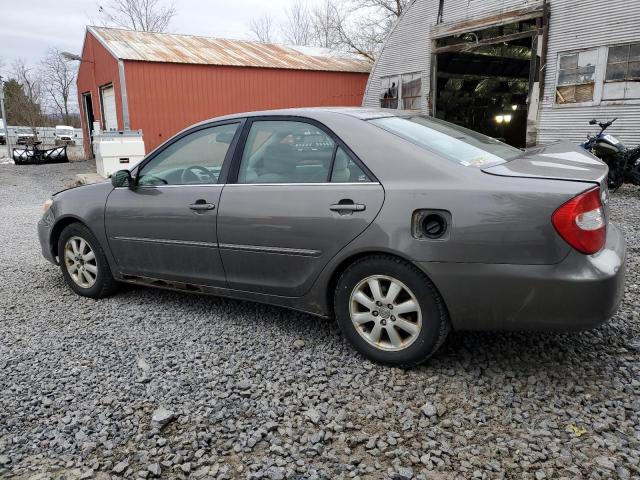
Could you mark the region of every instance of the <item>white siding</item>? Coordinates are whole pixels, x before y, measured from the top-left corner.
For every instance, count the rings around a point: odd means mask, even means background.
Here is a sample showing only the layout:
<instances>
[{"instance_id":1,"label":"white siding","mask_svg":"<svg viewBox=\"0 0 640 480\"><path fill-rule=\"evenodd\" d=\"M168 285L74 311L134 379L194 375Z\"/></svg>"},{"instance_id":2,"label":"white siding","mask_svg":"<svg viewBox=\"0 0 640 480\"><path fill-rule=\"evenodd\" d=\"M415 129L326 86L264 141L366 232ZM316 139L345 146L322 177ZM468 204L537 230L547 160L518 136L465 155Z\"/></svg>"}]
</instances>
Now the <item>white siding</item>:
<instances>
[{"instance_id":1,"label":"white siding","mask_svg":"<svg viewBox=\"0 0 640 480\"><path fill-rule=\"evenodd\" d=\"M587 106L583 105L559 106L555 104L555 93L558 52L603 47L627 42L640 41L640 8L637 4L637 0L610 0L606 2L599 0L553 0L549 2L551 10L546 74L544 91L538 125L538 142L543 144L562 139L569 139L576 142L584 140L588 132L594 132L598 129L588 126L588 121L592 118L603 120L619 117L619 119L608 131L629 145L640 145L640 101L634 104L630 101L622 102L604 102ZM596 77L600 72L600 82L604 74L606 55L601 55L600 62L597 66Z\"/></svg>"},{"instance_id":2,"label":"white siding","mask_svg":"<svg viewBox=\"0 0 640 480\"><path fill-rule=\"evenodd\" d=\"M640 144L640 101L612 104L561 106L554 105L557 61L558 52L567 50L599 47L640 40L640 8L637 0L548 0L551 11L544 93L540 108L538 126L538 142L544 144L560 139L569 139L576 142L583 140L587 133L595 130L587 124L590 118L608 119L617 116L620 120L609 130L630 145ZM423 108L426 109L426 101L430 89L431 31L435 26L439 0L414 0L391 32L370 76L363 102L365 106L379 106L380 77L396 74L418 71L423 72ZM479 19L504 12L543 5L541 0L445 0L443 18L445 26L472 19Z\"/></svg>"},{"instance_id":3,"label":"white siding","mask_svg":"<svg viewBox=\"0 0 640 480\"><path fill-rule=\"evenodd\" d=\"M423 73L423 109L426 109L426 100L430 91L431 45L431 30L436 24L439 0L413 0L387 39L384 47L371 73L362 104L372 107L379 106L380 86L379 78L384 76L419 71ZM463 21L509 11L541 5L541 0L445 0L443 12L443 23L437 27L443 27Z\"/></svg>"},{"instance_id":4,"label":"white siding","mask_svg":"<svg viewBox=\"0 0 640 480\"><path fill-rule=\"evenodd\" d=\"M435 11L431 11L433 0L414 0L397 23L394 29L388 38L370 76L363 102L365 106L380 106L379 98L380 94L380 77L397 74L417 72L422 72L422 88L423 96L421 104L426 110L426 100L429 89L430 47L429 25L434 24L437 14L437 0L435 2Z\"/></svg>"}]
</instances>

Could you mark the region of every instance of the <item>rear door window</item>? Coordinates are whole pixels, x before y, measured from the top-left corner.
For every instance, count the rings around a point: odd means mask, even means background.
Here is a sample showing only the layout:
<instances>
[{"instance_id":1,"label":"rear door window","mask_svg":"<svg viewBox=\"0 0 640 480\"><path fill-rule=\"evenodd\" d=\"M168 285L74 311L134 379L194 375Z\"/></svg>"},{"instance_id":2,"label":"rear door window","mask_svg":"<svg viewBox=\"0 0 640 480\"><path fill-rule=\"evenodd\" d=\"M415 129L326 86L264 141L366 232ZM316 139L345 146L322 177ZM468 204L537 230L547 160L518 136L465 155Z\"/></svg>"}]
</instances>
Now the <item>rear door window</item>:
<instances>
[{"instance_id":1,"label":"rear door window","mask_svg":"<svg viewBox=\"0 0 640 480\"><path fill-rule=\"evenodd\" d=\"M336 146L335 142L324 131L309 123L298 121L277 121L265 120L252 123L245 145L238 175L238 183L252 184L277 183L320 183L327 182Z\"/></svg>"}]
</instances>

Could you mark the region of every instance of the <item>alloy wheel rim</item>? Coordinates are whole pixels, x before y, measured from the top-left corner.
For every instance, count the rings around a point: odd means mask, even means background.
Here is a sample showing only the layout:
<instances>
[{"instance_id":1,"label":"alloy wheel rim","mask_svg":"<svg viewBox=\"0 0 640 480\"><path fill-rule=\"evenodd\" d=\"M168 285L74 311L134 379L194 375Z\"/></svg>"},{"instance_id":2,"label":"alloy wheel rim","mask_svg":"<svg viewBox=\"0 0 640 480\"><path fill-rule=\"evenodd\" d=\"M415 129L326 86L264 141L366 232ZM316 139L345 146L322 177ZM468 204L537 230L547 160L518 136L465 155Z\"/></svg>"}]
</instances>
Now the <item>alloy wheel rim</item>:
<instances>
[{"instance_id":1,"label":"alloy wheel rim","mask_svg":"<svg viewBox=\"0 0 640 480\"><path fill-rule=\"evenodd\" d=\"M64 251L64 260L67 271L74 282L82 288L90 288L95 284L98 273L98 268L94 252L87 241L82 238L77 236L73 236L66 241Z\"/></svg>"},{"instance_id":2,"label":"alloy wheel rim","mask_svg":"<svg viewBox=\"0 0 640 480\"><path fill-rule=\"evenodd\" d=\"M354 327L361 337L368 343L376 348L387 351L397 351L405 349L412 345L419 336L422 326L422 315L419 303L412 291L402 282L392 277L383 275L373 275L365 278L354 287L350 296L349 309L350 317Z\"/></svg>"}]
</instances>

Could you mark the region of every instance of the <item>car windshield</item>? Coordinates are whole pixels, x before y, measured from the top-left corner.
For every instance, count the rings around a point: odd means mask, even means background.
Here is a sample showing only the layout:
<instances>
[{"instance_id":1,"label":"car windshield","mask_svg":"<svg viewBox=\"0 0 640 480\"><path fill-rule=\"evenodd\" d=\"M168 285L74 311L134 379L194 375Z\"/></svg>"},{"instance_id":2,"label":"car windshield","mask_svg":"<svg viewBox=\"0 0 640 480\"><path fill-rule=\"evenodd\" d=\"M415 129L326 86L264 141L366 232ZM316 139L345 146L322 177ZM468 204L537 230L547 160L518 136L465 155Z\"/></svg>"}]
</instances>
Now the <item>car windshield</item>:
<instances>
[{"instance_id":1,"label":"car windshield","mask_svg":"<svg viewBox=\"0 0 640 480\"><path fill-rule=\"evenodd\" d=\"M74 136L73 135L74 133L73 129L57 129L57 133L60 135Z\"/></svg>"},{"instance_id":2,"label":"car windshield","mask_svg":"<svg viewBox=\"0 0 640 480\"><path fill-rule=\"evenodd\" d=\"M415 116L378 118L370 120L371 123L406 140L464 166L469 166L481 168L506 162L521 156L524 152L495 139L447 122L422 115Z\"/></svg>"},{"instance_id":3,"label":"car windshield","mask_svg":"<svg viewBox=\"0 0 640 480\"><path fill-rule=\"evenodd\" d=\"M33 133L30 129L26 128L19 128L17 131L18 135L19 134L31 135Z\"/></svg>"}]
</instances>

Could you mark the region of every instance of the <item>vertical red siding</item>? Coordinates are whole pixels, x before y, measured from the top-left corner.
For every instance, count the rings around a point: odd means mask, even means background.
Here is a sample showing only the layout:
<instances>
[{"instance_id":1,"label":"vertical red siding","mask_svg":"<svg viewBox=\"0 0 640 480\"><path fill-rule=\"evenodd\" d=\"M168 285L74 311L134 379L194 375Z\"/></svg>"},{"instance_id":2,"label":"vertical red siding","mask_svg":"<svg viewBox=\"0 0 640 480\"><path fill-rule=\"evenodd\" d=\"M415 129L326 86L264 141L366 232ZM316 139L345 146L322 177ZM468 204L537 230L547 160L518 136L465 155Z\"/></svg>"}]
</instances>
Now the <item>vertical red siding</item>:
<instances>
[{"instance_id":1,"label":"vertical red siding","mask_svg":"<svg viewBox=\"0 0 640 480\"><path fill-rule=\"evenodd\" d=\"M122 102L118 68L118 61L88 32L82 52L82 61L79 68L77 80L77 89L83 132L85 153L89 155L89 138L82 98L84 93L91 92L92 100L95 121L101 121L101 110L99 94L99 88L110 83L114 85L116 104L116 109L119 129L123 129Z\"/></svg>"},{"instance_id":2,"label":"vertical red siding","mask_svg":"<svg viewBox=\"0 0 640 480\"><path fill-rule=\"evenodd\" d=\"M310 71L163 63L132 61L125 61L125 70L131 129L143 129L146 150L149 151L179 131L196 122L221 115L246 111L280 108L323 106L360 106L368 75L364 73ZM115 90L119 100L119 90Z\"/></svg>"}]
</instances>

